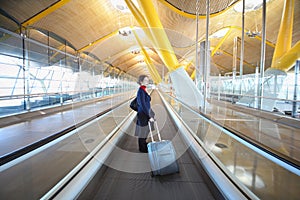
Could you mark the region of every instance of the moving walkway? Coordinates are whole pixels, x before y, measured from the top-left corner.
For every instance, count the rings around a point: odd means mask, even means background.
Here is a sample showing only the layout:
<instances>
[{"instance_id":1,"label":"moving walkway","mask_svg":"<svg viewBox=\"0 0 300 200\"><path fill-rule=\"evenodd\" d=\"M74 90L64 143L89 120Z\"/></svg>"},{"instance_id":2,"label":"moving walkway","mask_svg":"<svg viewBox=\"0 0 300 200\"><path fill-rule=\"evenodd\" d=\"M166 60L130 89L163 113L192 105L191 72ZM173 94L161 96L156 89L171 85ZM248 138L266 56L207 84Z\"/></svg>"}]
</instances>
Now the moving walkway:
<instances>
[{"instance_id":1,"label":"moving walkway","mask_svg":"<svg viewBox=\"0 0 300 200\"><path fill-rule=\"evenodd\" d=\"M27 158L20 161L16 160L1 166L1 198L12 199L35 199L39 198L46 199L52 198L57 199L126 199L155 198L160 197L166 199L177 198L200 199L245 199L268 198L279 199L288 195L292 199L298 196L299 180L299 170L286 165L279 160L272 158L241 140L228 131L204 118L165 94L153 90L152 99L152 106L156 114L163 138L172 140L177 153L180 170L179 174L157 177L150 177L150 167L147 154L138 153L137 140L133 137L135 126L135 113L129 110L128 102L70 132L64 136L30 153ZM288 179L288 184L284 185L277 181L270 179L270 177L277 180Z\"/></svg>"}]
</instances>

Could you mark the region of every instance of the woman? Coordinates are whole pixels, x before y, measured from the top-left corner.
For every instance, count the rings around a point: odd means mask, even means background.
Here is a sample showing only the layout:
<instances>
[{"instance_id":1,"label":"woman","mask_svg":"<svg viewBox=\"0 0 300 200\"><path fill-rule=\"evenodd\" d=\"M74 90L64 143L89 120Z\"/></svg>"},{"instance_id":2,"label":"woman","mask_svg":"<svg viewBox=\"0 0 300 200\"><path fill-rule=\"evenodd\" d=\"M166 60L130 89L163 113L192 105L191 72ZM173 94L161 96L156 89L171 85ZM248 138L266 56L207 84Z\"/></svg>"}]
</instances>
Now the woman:
<instances>
[{"instance_id":1,"label":"woman","mask_svg":"<svg viewBox=\"0 0 300 200\"><path fill-rule=\"evenodd\" d=\"M138 140L139 150L141 152L147 153L147 145L146 140L149 133L149 130L148 121L153 122L154 122L154 113L151 109L151 105L150 104L151 98L149 94L148 95L146 87L149 83L149 79L148 76L144 75L140 75L138 81L138 85L139 83L140 87L137 93L137 103L138 107L137 116L137 121L136 125L135 136L138 136Z\"/></svg>"}]
</instances>

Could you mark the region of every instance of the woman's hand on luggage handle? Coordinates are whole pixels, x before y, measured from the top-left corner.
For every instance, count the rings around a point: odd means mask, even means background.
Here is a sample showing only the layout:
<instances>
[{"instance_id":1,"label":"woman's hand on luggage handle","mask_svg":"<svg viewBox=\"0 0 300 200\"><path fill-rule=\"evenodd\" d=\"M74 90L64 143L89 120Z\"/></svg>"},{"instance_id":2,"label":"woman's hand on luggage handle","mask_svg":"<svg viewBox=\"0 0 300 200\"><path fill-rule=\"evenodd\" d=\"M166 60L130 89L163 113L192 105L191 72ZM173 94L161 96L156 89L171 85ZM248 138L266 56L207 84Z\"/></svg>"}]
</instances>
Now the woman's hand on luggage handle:
<instances>
[{"instance_id":1,"label":"woman's hand on luggage handle","mask_svg":"<svg viewBox=\"0 0 300 200\"><path fill-rule=\"evenodd\" d=\"M149 120L150 122L154 122L155 121L154 118L150 118Z\"/></svg>"}]
</instances>

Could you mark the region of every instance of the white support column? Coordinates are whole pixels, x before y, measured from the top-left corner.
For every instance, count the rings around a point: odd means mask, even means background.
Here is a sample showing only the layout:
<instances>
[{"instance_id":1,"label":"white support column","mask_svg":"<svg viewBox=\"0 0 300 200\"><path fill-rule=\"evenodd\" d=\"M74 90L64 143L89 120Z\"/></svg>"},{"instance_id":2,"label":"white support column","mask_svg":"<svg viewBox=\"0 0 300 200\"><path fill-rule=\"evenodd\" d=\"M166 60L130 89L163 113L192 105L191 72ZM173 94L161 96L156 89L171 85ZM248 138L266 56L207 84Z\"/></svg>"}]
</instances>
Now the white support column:
<instances>
[{"instance_id":1,"label":"white support column","mask_svg":"<svg viewBox=\"0 0 300 200\"><path fill-rule=\"evenodd\" d=\"M236 86L237 81L236 80L237 63L237 56L238 50L237 52L238 46L238 37L235 37L234 39L233 52L233 56L232 71L233 75L232 73L232 95L233 93L232 99L232 103L234 103L234 97Z\"/></svg>"},{"instance_id":2,"label":"white support column","mask_svg":"<svg viewBox=\"0 0 300 200\"><path fill-rule=\"evenodd\" d=\"M244 54L244 43L245 27L245 0L241 0L243 1L242 18L242 28L241 43L240 60L240 75L239 73L240 79L240 95L242 95L242 91L243 75L243 70Z\"/></svg>"},{"instance_id":3,"label":"white support column","mask_svg":"<svg viewBox=\"0 0 300 200\"><path fill-rule=\"evenodd\" d=\"M205 61L205 45L206 45L205 41L202 41L200 44L200 58L199 69L198 73L196 70L196 76L198 76L198 80L199 80L197 87L200 91L201 92L204 94L204 77Z\"/></svg>"},{"instance_id":4,"label":"white support column","mask_svg":"<svg viewBox=\"0 0 300 200\"><path fill-rule=\"evenodd\" d=\"M265 62L266 44L265 46L266 40L266 0L263 0L262 15L262 33L261 48L261 52L260 69L260 85L259 96L260 96L258 104L258 109L262 109L263 105L264 87L264 76Z\"/></svg>"},{"instance_id":5,"label":"white support column","mask_svg":"<svg viewBox=\"0 0 300 200\"><path fill-rule=\"evenodd\" d=\"M196 41L195 41L196 43L195 47L196 49L195 54L196 52L195 58L196 56L195 63L195 83L198 88L198 86L199 82L202 81L197 74L198 74L200 70L199 61L199 56L198 39L198 35L199 19L199 0L197 0L196 3Z\"/></svg>"},{"instance_id":6,"label":"white support column","mask_svg":"<svg viewBox=\"0 0 300 200\"><path fill-rule=\"evenodd\" d=\"M208 75L206 74L210 73L210 53L209 36L209 28L210 10L210 0L206 0L206 37L205 42L206 40L205 51L205 66L204 75L204 96L203 107L203 111L206 112L206 106L207 92L208 82L207 84L208 79Z\"/></svg>"}]
</instances>

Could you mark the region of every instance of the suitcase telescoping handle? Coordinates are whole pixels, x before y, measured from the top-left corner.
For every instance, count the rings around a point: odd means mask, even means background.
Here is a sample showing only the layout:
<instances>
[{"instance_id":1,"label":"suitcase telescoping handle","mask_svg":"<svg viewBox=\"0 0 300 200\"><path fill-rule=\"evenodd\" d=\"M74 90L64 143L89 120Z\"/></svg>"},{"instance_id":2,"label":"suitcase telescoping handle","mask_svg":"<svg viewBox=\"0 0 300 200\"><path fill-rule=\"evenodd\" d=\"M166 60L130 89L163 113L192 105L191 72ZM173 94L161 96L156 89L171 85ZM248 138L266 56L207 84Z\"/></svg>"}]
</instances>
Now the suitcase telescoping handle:
<instances>
[{"instance_id":1,"label":"suitcase telescoping handle","mask_svg":"<svg viewBox=\"0 0 300 200\"><path fill-rule=\"evenodd\" d=\"M159 140L160 142L161 140L161 138L160 133L158 127L157 121L155 119L154 123L155 127L156 128ZM150 123L152 122L148 121L149 128L152 142L154 142L153 133L151 128L151 124Z\"/></svg>"}]
</instances>

